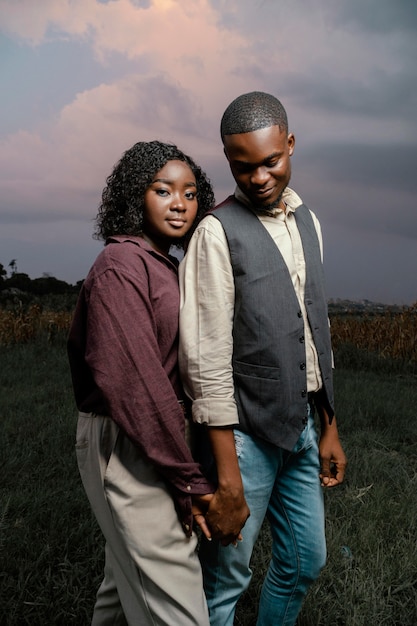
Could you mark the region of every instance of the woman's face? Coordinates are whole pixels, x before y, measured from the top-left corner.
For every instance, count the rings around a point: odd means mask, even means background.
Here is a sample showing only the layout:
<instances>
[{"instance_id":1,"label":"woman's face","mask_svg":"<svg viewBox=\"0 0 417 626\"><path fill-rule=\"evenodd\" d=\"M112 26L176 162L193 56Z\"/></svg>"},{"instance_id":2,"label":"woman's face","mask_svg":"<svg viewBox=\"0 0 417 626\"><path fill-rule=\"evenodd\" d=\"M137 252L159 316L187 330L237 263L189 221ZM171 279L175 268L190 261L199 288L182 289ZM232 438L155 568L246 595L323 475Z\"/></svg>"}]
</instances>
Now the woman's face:
<instances>
[{"instance_id":1,"label":"woman's face","mask_svg":"<svg viewBox=\"0 0 417 626\"><path fill-rule=\"evenodd\" d=\"M194 222L198 209L196 180L192 171L185 162L178 160L172 160L167 162L163 168L155 174L154 179L145 192L144 201L144 213L143 236L145 240L157 250L165 254L167 253L172 243L184 237Z\"/></svg>"}]
</instances>

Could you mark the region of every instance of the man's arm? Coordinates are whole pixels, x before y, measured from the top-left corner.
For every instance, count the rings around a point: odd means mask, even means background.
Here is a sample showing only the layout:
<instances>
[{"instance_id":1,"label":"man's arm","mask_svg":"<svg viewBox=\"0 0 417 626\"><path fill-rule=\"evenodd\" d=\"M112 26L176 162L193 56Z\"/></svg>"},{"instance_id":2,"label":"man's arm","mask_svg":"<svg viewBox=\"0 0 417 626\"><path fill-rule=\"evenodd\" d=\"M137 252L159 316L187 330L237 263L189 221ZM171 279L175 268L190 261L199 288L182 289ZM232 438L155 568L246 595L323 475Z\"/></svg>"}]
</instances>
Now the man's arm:
<instances>
[{"instance_id":1,"label":"man's arm","mask_svg":"<svg viewBox=\"0 0 417 626\"><path fill-rule=\"evenodd\" d=\"M233 429L208 428L213 455L216 462L218 478L218 487L210 502L206 515L206 519L214 538L219 539L223 545L227 545L241 538L240 532L250 514L250 512L245 500L242 481L235 446Z\"/></svg>"},{"instance_id":2,"label":"man's arm","mask_svg":"<svg viewBox=\"0 0 417 626\"><path fill-rule=\"evenodd\" d=\"M180 286L181 294L179 359L182 378L186 392L193 402L193 418L197 423L206 424L219 479L218 488L211 501L205 516L214 537L226 545L236 540L249 514L243 493L243 488L235 448L233 429L239 422L235 398L232 366L234 298L234 281L227 242L220 222L213 215L204 219L192 237L186 255L180 266Z\"/></svg>"}]
</instances>

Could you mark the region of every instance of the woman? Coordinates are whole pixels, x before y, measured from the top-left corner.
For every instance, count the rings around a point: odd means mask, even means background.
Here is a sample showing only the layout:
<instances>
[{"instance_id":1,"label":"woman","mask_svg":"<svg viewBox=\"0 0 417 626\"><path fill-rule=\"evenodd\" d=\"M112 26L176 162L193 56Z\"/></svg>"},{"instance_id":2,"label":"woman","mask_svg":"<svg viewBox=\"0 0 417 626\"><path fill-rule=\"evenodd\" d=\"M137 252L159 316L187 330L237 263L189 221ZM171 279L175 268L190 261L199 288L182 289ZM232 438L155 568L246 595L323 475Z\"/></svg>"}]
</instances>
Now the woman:
<instances>
[{"instance_id":1,"label":"woman","mask_svg":"<svg viewBox=\"0 0 417 626\"><path fill-rule=\"evenodd\" d=\"M183 398L178 372L177 357L179 297L176 259L168 254L172 245L181 246L197 218L214 205L213 191L209 181L198 165L175 146L153 141L137 143L124 154L107 180L96 220L96 237L105 239L105 247L94 263L81 289L68 341L68 352L75 396L79 414L76 445L78 465L85 490L106 541L104 578L97 595L92 624L98 626L122 624L198 626L209 625L196 549L196 537L192 533L193 516L207 537L211 536L204 517L213 489L190 454L185 438Z\"/></svg>"}]
</instances>

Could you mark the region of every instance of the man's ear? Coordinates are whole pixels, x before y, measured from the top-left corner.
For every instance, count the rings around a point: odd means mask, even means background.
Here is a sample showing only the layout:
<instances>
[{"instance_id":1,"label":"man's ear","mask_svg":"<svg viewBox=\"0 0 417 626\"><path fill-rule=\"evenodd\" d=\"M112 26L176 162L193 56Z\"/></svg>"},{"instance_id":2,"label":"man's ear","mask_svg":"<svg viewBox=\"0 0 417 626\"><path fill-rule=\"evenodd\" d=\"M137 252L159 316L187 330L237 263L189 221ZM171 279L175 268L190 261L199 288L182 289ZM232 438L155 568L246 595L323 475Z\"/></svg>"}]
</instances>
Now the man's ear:
<instances>
[{"instance_id":1,"label":"man's ear","mask_svg":"<svg viewBox=\"0 0 417 626\"><path fill-rule=\"evenodd\" d=\"M294 151L295 145L295 136L293 133L289 133L288 135L287 142L289 153L290 156L292 156Z\"/></svg>"},{"instance_id":2,"label":"man's ear","mask_svg":"<svg viewBox=\"0 0 417 626\"><path fill-rule=\"evenodd\" d=\"M227 153L225 147L223 147L224 156L225 155L227 160L230 161Z\"/></svg>"}]
</instances>

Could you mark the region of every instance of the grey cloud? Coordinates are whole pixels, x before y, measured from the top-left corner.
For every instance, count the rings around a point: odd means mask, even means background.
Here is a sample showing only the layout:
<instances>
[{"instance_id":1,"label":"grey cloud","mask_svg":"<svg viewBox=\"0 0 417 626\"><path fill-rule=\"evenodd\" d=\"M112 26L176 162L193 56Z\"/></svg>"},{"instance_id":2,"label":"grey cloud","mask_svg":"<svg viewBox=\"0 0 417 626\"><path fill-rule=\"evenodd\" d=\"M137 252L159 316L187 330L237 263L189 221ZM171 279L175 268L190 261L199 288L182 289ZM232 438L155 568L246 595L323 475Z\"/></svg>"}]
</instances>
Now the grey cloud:
<instances>
[{"instance_id":1,"label":"grey cloud","mask_svg":"<svg viewBox=\"0 0 417 626\"><path fill-rule=\"evenodd\" d=\"M135 6L139 8L146 9L150 8L151 4L151 0L130 0L131 3Z\"/></svg>"},{"instance_id":2,"label":"grey cloud","mask_svg":"<svg viewBox=\"0 0 417 626\"><path fill-rule=\"evenodd\" d=\"M368 188L398 189L411 194L417 194L417 178L415 173L417 161L417 145L389 144L372 145L368 144L345 144L317 145L308 147L300 157L300 161L311 162L314 170L334 182L342 182L350 181L351 184L364 185Z\"/></svg>"},{"instance_id":3,"label":"grey cloud","mask_svg":"<svg viewBox=\"0 0 417 626\"><path fill-rule=\"evenodd\" d=\"M295 173L293 178L308 195L306 199L307 205L311 199L311 208L318 207L320 216L328 223L348 228L356 233L354 237L390 233L396 237L417 241L417 211L416 202L417 184L414 174L414 169L417 157L417 146L408 147L392 145L377 146L357 144L359 145L323 145L308 148L298 154L294 169Z\"/></svg>"},{"instance_id":4,"label":"grey cloud","mask_svg":"<svg viewBox=\"0 0 417 626\"><path fill-rule=\"evenodd\" d=\"M405 116L409 117L411 122L415 125L415 112L417 108L417 78L414 70L413 75L402 73L390 74L381 69L377 69L373 74L365 79L359 79L354 73L348 78L341 79L337 76L329 75L324 68L314 68L310 75L300 73L296 74L292 73L277 82L280 88L285 87L285 93L300 103L305 110L311 107L318 109L324 113L328 112L383 119L397 119Z\"/></svg>"},{"instance_id":5,"label":"grey cloud","mask_svg":"<svg viewBox=\"0 0 417 626\"><path fill-rule=\"evenodd\" d=\"M338 3L335 13L335 22L344 26L349 22L362 30L384 34L397 31L403 32L406 31L411 32L415 37L415 32L417 28L417 5L415 0L348 0L350 2Z\"/></svg>"},{"instance_id":6,"label":"grey cloud","mask_svg":"<svg viewBox=\"0 0 417 626\"><path fill-rule=\"evenodd\" d=\"M313 107L323 111L381 119L410 118L416 131L415 112L417 105L417 39L415 35L417 24L417 3L413 0L353 0L331 3L324 0L304 1L303 19L300 18L300 6L285 0L260 0L237 6L236 2L210 1L218 11L223 28L237 29L247 35L247 54L237 59L233 74L248 79L248 91L252 85L296 99L305 107ZM306 20L311 21L311 32L305 29ZM304 27L297 40L298 26ZM339 48L338 31L342 34Z\"/></svg>"},{"instance_id":7,"label":"grey cloud","mask_svg":"<svg viewBox=\"0 0 417 626\"><path fill-rule=\"evenodd\" d=\"M195 119L195 113L189 92L179 86L169 81L163 73L145 78L139 75L132 75L126 79L128 86L125 92L127 96L124 105L124 114L128 121L140 127L151 128L166 127L167 122L173 129L183 132L195 132L199 129ZM114 114L120 119L120 112L118 111Z\"/></svg>"},{"instance_id":8,"label":"grey cloud","mask_svg":"<svg viewBox=\"0 0 417 626\"><path fill-rule=\"evenodd\" d=\"M34 222L40 223L70 221L78 220L82 217L93 220L96 214L100 198L101 189L78 191L71 189L57 187L47 193L43 191L33 193L30 202L18 196L17 192L7 192L3 190L0 206L0 224L18 224L25 225ZM106 184L103 178L102 187Z\"/></svg>"},{"instance_id":9,"label":"grey cloud","mask_svg":"<svg viewBox=\"0 0 417 626\"><path fill-rule=\"evenodd\" d=\"M417 6L414 0L350 0L343 2L330 2L326 0L305 0L301 3L295 3L290 0L252 0L251 4L230 0L210 0L210 3L219 15L219 21L222 26L232 29L238 28L247 31L252 31L259 26L265 37L272 26L276 31L276 37L284 37L289 26L295 29L300 20L301 12L307 20L310 15L313 21L315 17L329 29L333 26L345 29L352 25L356 30L379 34L385 34L399 32L414 34L417 28ZM255 19L247 20L249 14ZM298 31L291 30L292 35Z\"/></svg>"}]
</instances>

